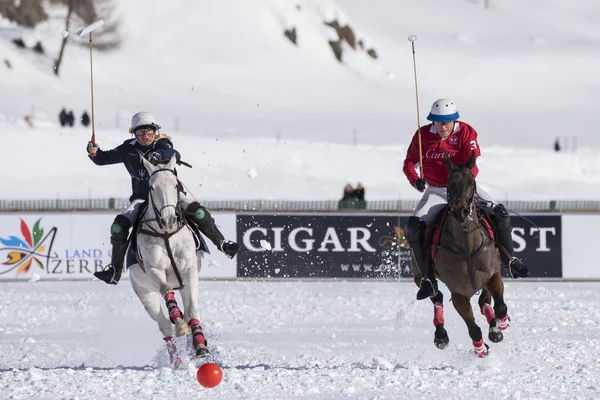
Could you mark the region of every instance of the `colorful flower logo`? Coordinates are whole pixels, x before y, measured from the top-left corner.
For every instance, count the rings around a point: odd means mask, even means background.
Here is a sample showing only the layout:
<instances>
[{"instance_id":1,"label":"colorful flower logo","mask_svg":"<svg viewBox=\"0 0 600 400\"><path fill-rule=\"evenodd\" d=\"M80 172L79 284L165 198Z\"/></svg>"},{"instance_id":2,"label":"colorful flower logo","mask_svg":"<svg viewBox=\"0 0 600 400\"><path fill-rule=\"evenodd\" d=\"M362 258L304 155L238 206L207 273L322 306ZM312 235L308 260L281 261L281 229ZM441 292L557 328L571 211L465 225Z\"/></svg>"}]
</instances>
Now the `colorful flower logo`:
<instances>
[{"instance_id":1,"label":"colorful flower logo","mask_svg":"<svg viewBox=\"0 0 600 400\"><path fill-rule=\"evenodd\" d=\"M27 274L34 263L43 270L50 258L52 258L50 254L57 230L54 226L44 237L44 229L40 226L41 218L35 222L32 231L22 218L20 225L22 238L11 236L7 239L0 237L0 241L5 247L0 249L1 252L8 252L6 261L1 264L10 267L6 270L0 271L0 274L4 274L16 269L16 276Z\"/></svg>"}]
</instances>

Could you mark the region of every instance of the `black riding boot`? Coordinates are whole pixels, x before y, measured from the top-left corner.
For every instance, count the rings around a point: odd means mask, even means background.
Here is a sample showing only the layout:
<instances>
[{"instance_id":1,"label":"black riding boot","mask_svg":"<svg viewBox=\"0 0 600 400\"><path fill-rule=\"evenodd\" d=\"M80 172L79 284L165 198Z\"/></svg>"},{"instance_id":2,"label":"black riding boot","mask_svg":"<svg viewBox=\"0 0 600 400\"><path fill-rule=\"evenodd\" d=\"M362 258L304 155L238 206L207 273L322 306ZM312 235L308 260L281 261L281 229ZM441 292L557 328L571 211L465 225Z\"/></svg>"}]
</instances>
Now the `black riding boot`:
<instances>
[{"instance_id":1,"label":"black riding boot","mask_svg":"<svg viewBox=\"0 0 600 400\"><path fill-rule=\"evenodd\" d=\"M193 202L186 208L185 212L196 224L201 232L223 253L230 258L233 258L239 250L239 245L233 241L225 240L223 235L217 227L213 218L208 210L197 202Z\"/></svg>"},{"instance_id":2,"label":"black riding boot","mask_svg":"<svg viewBox=\"0 0 600 400\"><path fill-rule=\"evenodd\" d=\"M426 256L424 247L426 226L425 222L417 217L410 217L405 228L407 242L409 243L418 268L422 276L419 289L416 297L418 301L436 295L436 282L430 271L426 271Z\"/></svg>"},{"instance_id":3,"label":"black riding boot","mask_svg":"<svg viewBox=\"0 0 600 400\"><path fill-rule=\"evenodd\" d=\"M514 257L514 249L512 237L512 227L509 213L502 204L498 204L492 209L492 213L498 236L498 243L505 248L510 257L501 250L501 259L503 267L509 271L510 275L514 278L527 277L530 273L528 268L524 265L520 259Z\"/></svg>"},{"instance_id":4,"label":"black riding boot","mask_svg":"<svg viewBox=\"0 0 600 400\"><path fill-rule=\"evenodd\" d=\"M111 228L111 242L112 246L111 257L111 263L103 271L95 272L94 276L108 284L112 284L116 285L119 281L121 277L126 253L128 246L128 241L127 241L130 223L128 219L122 215L118 215L115 220Z\"/></svg>"}]
</instances>

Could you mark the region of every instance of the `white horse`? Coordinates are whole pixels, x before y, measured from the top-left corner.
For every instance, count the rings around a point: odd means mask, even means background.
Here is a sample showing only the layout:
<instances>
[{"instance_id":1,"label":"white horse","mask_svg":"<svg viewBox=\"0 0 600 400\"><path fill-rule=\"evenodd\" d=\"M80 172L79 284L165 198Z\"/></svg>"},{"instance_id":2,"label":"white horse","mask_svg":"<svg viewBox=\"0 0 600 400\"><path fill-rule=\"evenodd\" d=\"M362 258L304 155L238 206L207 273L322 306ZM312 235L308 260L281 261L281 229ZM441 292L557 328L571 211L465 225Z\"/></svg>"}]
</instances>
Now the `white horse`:
<instances>
[{"instance_id":1,"label":"white horse","mask_svg":"<svg viewBox=\"0 0 600 400\"><path fill-rule=\"evenodd\" d=\"M197 357L206 357L209 353L199 320L198 301L198 280L199 260L196 253L192 231L187 225L179 207L178 181L174 171L176 160L174 155L168 163L155 166L143 158L144 165L150 174L149 183L150 188L148 206L142 215L136 233L138 262L129 269L130 281L133 289L152 319L156 321L164 337L172 364L179 365L181 362L176 353L175 345L172 339L172 322L175 326L176 337L192 333L192 341ZM183 314L176 301L174 292L178 288L183 302ZM161 308L162 298L165 302L170 318L166 317Z\"/></svg>"}]
</instances>

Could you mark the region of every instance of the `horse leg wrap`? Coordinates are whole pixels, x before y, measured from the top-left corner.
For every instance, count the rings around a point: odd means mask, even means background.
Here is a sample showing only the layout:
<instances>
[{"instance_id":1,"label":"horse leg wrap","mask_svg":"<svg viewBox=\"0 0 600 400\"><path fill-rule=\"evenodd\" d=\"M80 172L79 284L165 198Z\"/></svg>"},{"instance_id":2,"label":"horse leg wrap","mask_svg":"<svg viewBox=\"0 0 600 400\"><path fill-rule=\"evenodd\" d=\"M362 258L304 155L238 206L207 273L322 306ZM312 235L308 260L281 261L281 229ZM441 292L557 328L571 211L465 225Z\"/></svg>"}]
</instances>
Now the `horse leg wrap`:
<instances>
[{"instance_id":1,"label":"horse leg wrap","mask_svg":"<svg viewBox=\"0 0 600 400\"><path fill-rule=\"evenodd\" d=\"M200 344L207 346L207 341L203 333L203 332L202 328L198 319L191 319L188 323L188 324L191 329L192 334L193 338L194 347L196 347Z\"/></svg>"},{"instance_id":2,"label":"horse leg wrap","mask_svg":"<svg viewBox=\"0 0 600 400\"><path fill-rule=\"evenodd\" d=\"M505 330L508 329L509 325L508 316L506 315L502 318L496 318L496 324L497 328L501 330Z\"/></svg>"},{"instance_id":3,"label":"horse leg wrap","mask_svg":"<svg viewBox=\"0 0 600 400\"><path fill-rule=\"evenodd\" d=\"M480 341L473 341L474 349L477 356L481 358L486 356L488 352L488 346L484 343L483 339L478 340Z\"/></svg>"},{"instance_id":4,"label":"horse leg wrap","mask_svg":"<svg viewBox=\"0 0 600 400\"><path fill-rule=\"evenodd\" d=\"M179 318L183 318L180 310L175 299L175 296L173 291L169 292L164 296L169 314L169 317L172 323L175 324L175 321Z\"/></svg>"},{"instance_id":5,"label":"horse leg wrap","mask_svg":"<svg viewBox=\"0 0 600 400\"><path fill-rule=\"evenodd\" d=\"M433 322L435 328L436 326L436 329L439 324L444 324L443 305L444 304L440 302L436 302L435 304L434 302L434 317Z\"/></svg>"},{"instance_id":6,"label":"horse leg wrap","mask_svg":"<svg viewBox=\"0 0 600 400\"><path fill-rule=\"evenodd\" d=\"M496 317L495 313L492 307L489 303L486 303L482 305L481 310L481 314L485 316L488 323L489 325Z\"/></svg>"},{"instance_id":7,"label":"horse leg wrap","mask_svg":"<svg viewBox=\"0 0 600 400\"><path fill-rule=\"evenodd\" d=\"M178 357L176 347L173 341L172 340L172 336L168 336L163 338L166 344L170 361L174 366L179 367L181 366L182 362L180 358Z\"/></svg>"}]
</instances>

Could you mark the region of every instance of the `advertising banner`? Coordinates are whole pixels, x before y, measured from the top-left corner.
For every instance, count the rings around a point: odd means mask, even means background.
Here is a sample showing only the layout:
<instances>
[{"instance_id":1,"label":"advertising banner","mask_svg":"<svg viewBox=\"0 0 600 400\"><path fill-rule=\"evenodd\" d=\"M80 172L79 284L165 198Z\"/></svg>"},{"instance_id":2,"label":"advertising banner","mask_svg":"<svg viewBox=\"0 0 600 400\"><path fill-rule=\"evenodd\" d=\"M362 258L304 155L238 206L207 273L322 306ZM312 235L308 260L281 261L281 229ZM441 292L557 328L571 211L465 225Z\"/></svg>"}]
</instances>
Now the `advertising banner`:
<instances>
[{"instance_id":1,"label":"advertising banner","mask_svg":"<svg viewBox=\"0 0 600 400\"><path fill-rule=\"evenodd\" d=\"M32 213L21 212L17 213L0 213L0 280L28 280L35 276L41 279L93 279L93 272L100 270L110 262L110 241L107 233L114 218L114 214L90 212L70 213Z\"/></svg>"},{"instance_id":2,"label":"advertising banner","mask_svg":"<svg viewBox=\"0 0 600 400\"><path fill-rule=\"evenodd\" d=\"M238 255L238 277L318 277L339 278L356 277L365 278L388 277L412 277L410 266L410 252L404 240L404 227L410 215L370 214L292 214L244 213L237 216L237 235L244 243ZM513 241L516 256L522 258L531 271L531 277L546 278L562 278L561 229L561 216L557 214L538 214L534 215L513 216Z\"/></svg>"},{"instance_id":3,"label":"advertising banner","mask_svg":"<svg viewBox=\"0 0 600 400\"><path fill-rule=\"evenodd\" d=\"M562 223L560 214L539 214L535 215L512 216L512 235L515 252L515 256L521 258L528 267L531 273L530 277L543 278L559 278L563 277L562 250ZM508 274L504 270L503 274Z\"/></svg>"},{"instance_id":4,"label":"advertising banner","mask_svg":"<svg viewBox=\"0 0 600 400\"><path fill-rule=\"evenodd\" d=\"M396 237L396 233L404 223L399 216L367 214L238 214L237 222L238 236L244 245L238 254L238 277L393 277L398 276L399 255Z\"/></svg>"},{"instance_id":5,"label":"advertising banner","mask_svg":"<svg viewBox=\"0 0 600 400\"><path fill-rule=\"evenodd\" d=\"M0 214L0 280L63 279L93 279L93 273L110 263L111 249L109 234L111 225L116 214L107 212L13 212ZM235 261L228 259L208 241L211 254L206 256L200 273L200 277L236 277ZM217 213L213 216L226 237L235 240L235 215L231 213ZM126 273L122 279L127 279Z\"/></svg>"}]
</instances>

